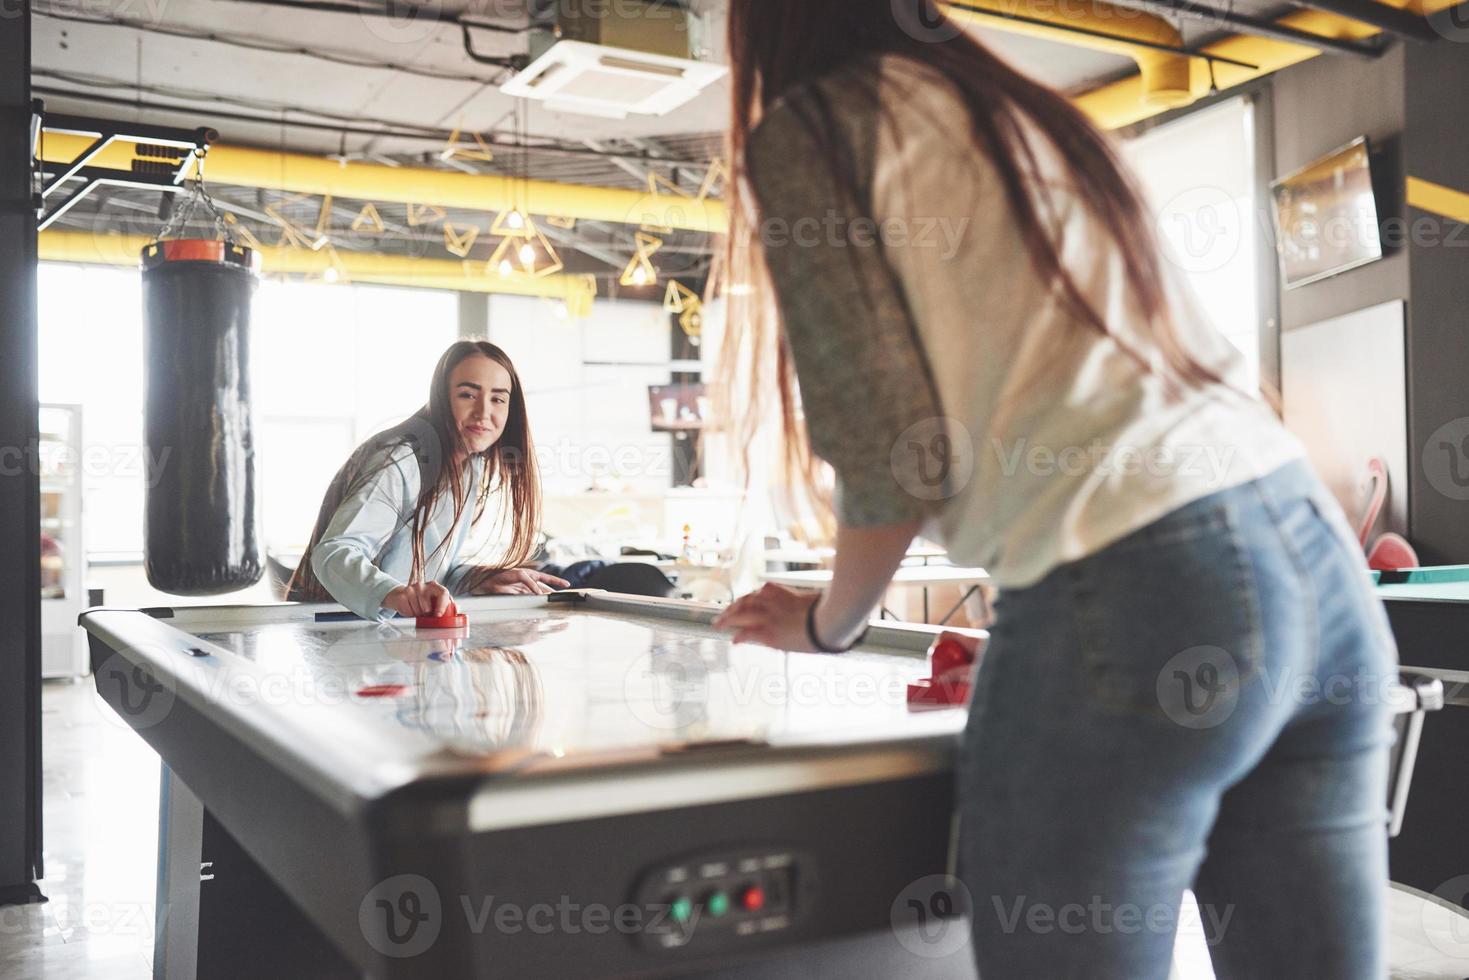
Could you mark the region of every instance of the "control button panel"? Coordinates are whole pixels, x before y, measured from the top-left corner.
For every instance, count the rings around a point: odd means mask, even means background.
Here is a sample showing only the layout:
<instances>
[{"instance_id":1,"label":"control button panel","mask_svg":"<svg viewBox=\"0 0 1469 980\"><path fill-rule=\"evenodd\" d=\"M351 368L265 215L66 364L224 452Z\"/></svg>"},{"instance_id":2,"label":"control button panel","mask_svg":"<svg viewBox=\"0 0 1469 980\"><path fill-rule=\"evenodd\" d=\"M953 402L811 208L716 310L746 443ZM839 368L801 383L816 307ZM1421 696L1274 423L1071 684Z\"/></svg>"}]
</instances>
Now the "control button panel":
<instances>
[{"instance_id":1,"label":"control button panel","mask_svg":"<svg viewBox=\"0 0 1469 980\"><path fill-rule=\"evenodd\" d=\"M815 901L817 880L814 860L807 852L775 846L749 847L691 855L647 870L639 880L633 900L649 914L637 938L644 946L656 949L714 949L734 947L754 937L779 933L793 926Z\"/></svg>"}]
</instances>

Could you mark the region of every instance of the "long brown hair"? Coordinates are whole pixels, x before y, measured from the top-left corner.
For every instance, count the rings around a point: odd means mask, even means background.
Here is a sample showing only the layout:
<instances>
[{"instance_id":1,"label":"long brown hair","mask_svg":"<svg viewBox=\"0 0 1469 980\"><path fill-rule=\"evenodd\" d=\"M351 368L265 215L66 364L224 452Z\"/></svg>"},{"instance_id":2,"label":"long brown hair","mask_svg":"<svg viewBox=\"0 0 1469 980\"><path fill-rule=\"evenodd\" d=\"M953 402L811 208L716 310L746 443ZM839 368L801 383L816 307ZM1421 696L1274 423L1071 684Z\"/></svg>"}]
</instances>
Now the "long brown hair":
<instances>
[{"instance_id":1,"label":"long brown hair","mask_svg":"<svg viewBox=\"0 0 1469 980\"><path fill-rule=\"evenodd\" d=\"M729 0L728 41L732 73L730 230L724 277L742 288L730 294L719 391L726 417L741 420L732 430L748 474L749 447L770 406L769 395L773 390L780 419L786 475L817 488L821 467L810 454L796 406L794 368L788 348L777 328L765 255L756 233L761 214L745 150L751 132L771 105L798 89L811 98L790 103L821 148L824 161L792 161L795 166L826 166L857 217L874 217L839 144L837 120L813 82L842 68L867 68L842 79L879 113L878 58L895 55L934 70L951 83L966 108L973 145L996 167L1020 237L1037 272L1086 327L1111 338L1147 371L1156 368L1151 359L1113 332L1061 262L1051 203L1027 129L1038 133L1060 157L1072 190L1113 239L1132 297L1144 319L1141 333L1157 350L1172 388L1222 382L1218 373L1191 357L1175 330L1159 247L1139 193L1120 163L1110 142L1064 97L1016 72L942 14L932 0ZM760 369L774 361L774 386ZM733 411L736 400L744 401L743 411Z\"/></svg>"},{"instance_id":2,"label":"long brown hair","mask_svg":"<svg viewBox=\"0 0 1469 980\"><path fill-rule=\"evenodd\" d=\"M455 458L467 452L453 415L449 380L455 367L468 357L482 355L503 366L511 377L509 410L500 438L481 454L484 464L478 486L473 488L473 525L482 519L492 490L501 490L495 529L503 529L508 521L511 533L505 553L494 566L487 566L464 585L470 592L496 571L525 564L533 554L540 525L540 483L522 383L511 360L502 349L485 341L463 340L452 344L438 360L431 383L428 403L404 421L370 438L354 451L330 484L307 548L288 586L287 597L294 601L328 601L330 596L311 568L311 557L342 502L392 463L393 449L409 448L420 472L420 493L413 512L403 518L403 526L411 528L413 552L411 583L422 582L429 564L454 540L451 533L428 555L423 541L430 516L445 492L453 496L455 528L470 505L470 489Z\"/></svg>"}]
</instances>

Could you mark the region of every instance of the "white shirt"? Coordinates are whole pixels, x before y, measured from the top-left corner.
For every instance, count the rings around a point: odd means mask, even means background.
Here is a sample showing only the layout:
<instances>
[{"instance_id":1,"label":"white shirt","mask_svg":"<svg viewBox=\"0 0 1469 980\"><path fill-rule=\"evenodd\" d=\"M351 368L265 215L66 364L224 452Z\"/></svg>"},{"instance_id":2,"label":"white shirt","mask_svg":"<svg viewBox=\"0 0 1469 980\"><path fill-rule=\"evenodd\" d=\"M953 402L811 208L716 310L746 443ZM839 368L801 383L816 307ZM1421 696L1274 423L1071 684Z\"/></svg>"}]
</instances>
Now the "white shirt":
<instances>
[{"instance_id":1,"label":"white shirt","mask_svg":"<svg viewBox=\"0 0 1469 980\"><path fill-rule=\"evenodd\" d=\"M417 462L410 447L400 445L379 453L365 464L375 473L342 501L309 559L319 581L338 602L366 620L384 620L396 615L381 605L390 591L409 582L413 564L412 517L419 498L421 481ZM468 478L468 497L458 523L454 522L454 495L446 489L436 501L424 533L423 553L427 563L422 581L437 581L456 593L464 572L473 565L457 561L474 517L475 499L484 461L474 455Z\"/></svg>"},{"instance_id":2,"label":"white shirt","mask_svg":"<svg viewBox=\"0 0 1469 980\"><path fill-rule=\"evenodd\" d=\"M878 524L920 515L957 564L984 566L1002 588L1032 584L1057 565L1084 557L1193 500L1265 475L1304 452L1247 385L1244 358L1199 314L1178 271L1164 262L1177 332L1184 348L1230 383L1169 394L1165 371L1146 371L1117 342L1080 321L1036 272L992 162L973 145L966 107L942 75L904 59L885 58L877 86L885 112L875 114L848 79L829 78L816 85L839 121L881 231L877 248L768 246L766 252L796 363L812 446L836 468L842 522ZM1031 140L1049 188L1046 198L1061 231L1061 262L1114 333L1152 361L1160 357L1132 300L1116 244L1068 191L1058 157L1038 138ZM747 159L764 214L811 220L836 201L811 132L811 101L797 93L771 109L751 138Z\"/></svg>"}]
</instances>

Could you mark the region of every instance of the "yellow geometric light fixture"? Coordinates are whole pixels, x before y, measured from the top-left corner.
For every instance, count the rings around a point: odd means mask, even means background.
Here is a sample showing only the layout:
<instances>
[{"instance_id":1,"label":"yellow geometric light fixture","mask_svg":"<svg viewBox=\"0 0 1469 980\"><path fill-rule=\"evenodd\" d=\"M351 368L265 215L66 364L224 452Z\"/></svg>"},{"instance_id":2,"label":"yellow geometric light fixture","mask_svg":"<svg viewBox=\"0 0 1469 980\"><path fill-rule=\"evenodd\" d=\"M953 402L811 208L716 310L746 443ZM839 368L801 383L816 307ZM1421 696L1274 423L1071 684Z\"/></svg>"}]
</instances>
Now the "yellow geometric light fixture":
<instances>
[{"instance_id":1,"label":"yellow geometric light fixture","mask_svg":"<svg viewBox=\"0 0 1469 980\"><path fill-rule=\"evenodd\" d=\"M665 292L663 308L666 312L677 315L679 326L690 339L696 342L702 331L702 298L678 281L671 279Z\"/></svg>"},{"instance_id":2,"label":"yellow geometric light fixture","mask_svg":"<svg viewBox=\"0 0 1469 980\"><path fill-rule=\"evenodd\" d=\"M537 233L534 223L528 215L518 208L512 208L500 213L493 222L489 234L510 238L533 238Z\"/></svg>"},{"instance_id":3,"label":"yellow geometric light fixture","mask_svg":"<svg viewBox=\"0 0 1469 980\"><path fill-rule=\"evenodd\" d=\"M314 234L309 244L311 250L319 250L330 243L330 236L333 198L331 194L326 194L322 199L316 224L313 230Z\"/></svg>"},{"instance_id":4,"label":"yellow geometric light fixture","mask_svg":"<svg viewBox=\"0 0 1469 980\"><path fill-rule=\"evenodd\" d=\"M331 284L349 284L351 280L345 265L335 248L328 240L323 247L324 253L327 257L328 264L322 273L322 281Z\"/></svg>"},{"instance_id":5,"label":"yellow geometric light fixture","mask_svg":"<svg viewBox=\"0 0 1469 980\"><path fill-rule=\"evenodd\" d=\"M494 161L494 156L487 143L478 132L470 131L474 146L463 146L461 127L456 126L438 155L440 160L446 162L452 159L465 159L489 162Z\"/></svg>"},{"instance_id":6,"label":"yellow geometric light fixture","mask_svg":"<svg viewBox=\"0 0 1469 980\"><path fill-rule=\"evenodd\" d=\"M691 305L700 304L700 299L697 294L672 278L666 287L663 307L665 311L674 314L682 313Z\"/></svg>"},{"instance_id":7,"label":"yellow geometric light fixture","mask_svg":"<svg viewBox=\"0 0 1469 980\"><path fill-rule=\"evenodd\" d=\"M670 180L655 172L649 172L647 176L647 189L659 214L667 214L666 208L659 202L665 190L672 196L698 204L702 204L714 190L717 184L728 177L729 171L723 160L716 157L708 168L697 192L692 195L684 191ZM645 218L639 226L646 231L666 235L672 233L673 227L653 223Z\"/></svg>"},{"instance_id":8,"label":"yellow geometric light fixture","mask_svg":"<svg viewBox=\"0 0 1469 980\"><path fill-rule=\"evenodd\" d=\"M634 255L621 274L619 281L623 286L644 286L656 284L658 276L656 267L651 263L651 258L664 244L663 240L640 231L635 233L636 250Z\"/></svg>"},{"instance_id":9,"label":"yellow geometric light fixture","mask_svg":"<svg viewBox=\"0 0 1469 980\"><path fill-rule=\"evenodd\" d=\"M722 158L717 158L712 161L695 199L701 202L707 198L713 190L717 182L727 179L729 175L728 169Z\"/></svg>"},{"instance_id":10,"label":"yellow geometric light fixture","mask_svg":"<svg viewBox=\"0 0 1469 980\"><path fill-rule=\"evenodd\" d=\"M693 345L698 345L702 334L702 303L698 306L686 309L679 317L678 323Z\"/></svg>"},{"instance_id":11,"label":"yellow geometric light fixture","mask_svg":"<svg viewBox=\"0 0 1469 980\"><path fill-rule=\"evenodd\" d=\"M673 196L686 198L689 196L676 185L666 178L655 172L650 171L647 176L647 188L655 203L660 197L660 185L670 191ZM668 226L660 225L645 220L639 224L642 230L664 235L671 234L674 229Z\"/></svg>"},{"instance_id":12,"label":"yellow geometric light fixture","mask_svg":"<svg viewBox=\"0 0 1469 980\"><path fill-rule=\"evenodd\" d=\"M318 212L317 220L314 227L308 228L293 221L284 214L284 209L293 204L313 199L314 195L304 193L289 196L262 209L281 229L281 236L276 243L277 247L297 247L317 251L329 243L332 197L329 193L323 197Z\"/></svg>"},{"instance_id":13,"label":"yellow geometric light fixture","mask_svg":"<svg viewBox=\"0 0 1469 980\"><path fill-rule=\"evenodd\" d=\"M437 205L417 205L411 202L406 205L407 211L407 224L414 227L442 220L448 216L445 209Z\"/></svg>"},{"instance_id":14,"label":"yellow geometric light fixture","mask_svg":"<svg viewBox=\"0 0 1469 980\"><path fill-rule=\"evenodd\" d=\"M475 225L470 225L459 232L450 222L445 221L442 226L446 250L457 257L463 258L467 257L480 231L479 227Z\"/></svg>"},{"instance_id":15,"label":"yellow geometric light fixture","mask_svg":"<svg viewBox=\"0 0 1469 980\"><path fill-rule=\"evenodd\" d=\"M239 222L234 213L226 212L223 218L224 222L229 228L232 234L238 237L247 246L257 250L261 249L262 244L254 233L245 225Z\"/></svg>"},{"instance_id":16,"label":"yellow geometric light fixture","mask_svg":"<svg viewBox=\"0 0 1469 980\"><path fill-rule=\"evenodd\" d=\"M486 271L506 279L517 273L539 278L554 274L564 269L564 264L555 248L534 223L528 223L530 236L503 236L486 264Z\"/></svg>"},{"instance_id":17,"label":"yellow geometric light fixture","mask_svg":"<svg viewBox=\"0 0 1469 980\"><path fill-rule=\"evenodd\" d=\"M360 231L367 229L374 232L381 233L387 229L375 204L371 202L367 202L353 221L350 227L352 231Z\"/></svg>"}]
</instances>

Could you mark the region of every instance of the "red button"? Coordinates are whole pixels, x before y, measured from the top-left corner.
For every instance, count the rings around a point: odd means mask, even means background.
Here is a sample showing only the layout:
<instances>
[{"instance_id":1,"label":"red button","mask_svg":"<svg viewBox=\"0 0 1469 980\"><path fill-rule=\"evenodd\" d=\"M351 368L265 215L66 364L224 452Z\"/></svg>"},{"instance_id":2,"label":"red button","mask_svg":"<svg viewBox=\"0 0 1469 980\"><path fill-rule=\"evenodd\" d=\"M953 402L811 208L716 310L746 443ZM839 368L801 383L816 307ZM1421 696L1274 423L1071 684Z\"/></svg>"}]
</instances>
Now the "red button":
<instances>
[{"instance_id":1,"label":"red button","mask_svg":"<svg viewBox=\"0 0 1469 980\"><path fill-rule=\"evenodd\" d=\"M757 911L763 908L765 903L765 894L762 888L758 886L750 886L742 892L740 901L743 908L748 911Z\"/></svg>"}]
</instances>

